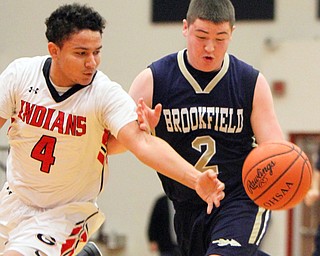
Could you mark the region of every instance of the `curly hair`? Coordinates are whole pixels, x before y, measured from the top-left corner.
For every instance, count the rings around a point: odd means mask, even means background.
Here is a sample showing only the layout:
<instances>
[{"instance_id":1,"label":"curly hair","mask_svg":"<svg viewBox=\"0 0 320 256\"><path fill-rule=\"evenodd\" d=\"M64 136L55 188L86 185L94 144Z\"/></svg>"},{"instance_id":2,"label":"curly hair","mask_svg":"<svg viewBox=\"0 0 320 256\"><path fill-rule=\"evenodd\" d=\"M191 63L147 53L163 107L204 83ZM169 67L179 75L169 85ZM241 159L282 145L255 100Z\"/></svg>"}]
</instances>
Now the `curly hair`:
<instances>
[{"instance_id":1,"label":"curly hair","mask_svg":"<svg viewBox=\"0 0 320 256\"><path fill-rule=\"evenodd\" d=\"M47 29L45 34L48 41L56 44L61 47L64 41L70 37L73 34L85 29L88 29L94 31L99 31L101 35L102 35L106 22L104 18L97 12L93 8L75 3L73 4L67 4L61 6L57 9L47 18L45 22Z\"/></svg>"}]
</instances>

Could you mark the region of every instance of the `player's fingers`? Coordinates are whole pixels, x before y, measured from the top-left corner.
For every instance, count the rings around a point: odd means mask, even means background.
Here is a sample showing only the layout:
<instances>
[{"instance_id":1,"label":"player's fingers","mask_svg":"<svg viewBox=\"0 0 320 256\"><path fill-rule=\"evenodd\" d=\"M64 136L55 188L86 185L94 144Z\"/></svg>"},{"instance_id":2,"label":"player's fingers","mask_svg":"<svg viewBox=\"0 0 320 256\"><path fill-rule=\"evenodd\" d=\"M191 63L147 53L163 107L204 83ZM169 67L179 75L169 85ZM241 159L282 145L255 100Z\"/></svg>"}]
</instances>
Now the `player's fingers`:
<instances>
[{"instance_id":1,"label":"player's fingers","mask_svg":"<svg viewBox=\"0 0 320 256\"><path fill-rule=\"evenodd\" d=\"M225 184L222 182L218 180L217 190L222 191L225 189Z\"/></svg>"},{"instance_id":2,"label":"player's fingers","mask_svg":"<svg viewBox=\"0 0 320 256\"><path fill-rule=\"evenodd\" d=\"M143 114L143 112L141 108L141 107L140 103L138 106L137 104L136 112L138 115L139 118L140 116L140 119Z\"/></svg>"},{"instance_id":3,"label":"player's fingers","mask_svg":"<svg viewBox=\"0 0 320 256\"><path fill-rule=\"evenodd\" d=\"M147 105L143 99L144 98L140 98L139 101L140 106L141 104L141 111L143 111L145 113L149 112L151 110Z\"/></svg>"},{"instance_id":4,"label":"player's fingers","mask_svg":"<svg viewBox=\"0 0 320 256\"><path fill-rule=\"evenodd\" d=\"M142 105L144 101L143 98L139 98L138 100L138 104Z\"/></svg>"},{"instance_id":5,"label":"player's fingers","mask_svg":"<svg viewBox=\"0 0 320 256\"><path fill-rule=\"evenodd\" d=\"M144 118L142 113L137 112L138 118L137 117L138 121L139 124L144 123Z\"/></svg>"},{"instance_id":6,"label":"player's fingers","mask_svg":"<svg viewBox=\"0 0 320 256\"><path fill-rule=\"evenodd\" d=\"M142 106L140 103L138 105L137 103L136 112L136 113L140 114L138 113L142 114L143 113Z\"/></svg>"},{"instance_id":7,"label":"player's fingers","mask_svg":"<svg viewBox=\"0 0 320 256\"><path fill-rule=\"evenodd\" d=\"M225 189L225 184L218 179L217 174L213 171L210 173L207 174L211 177L210 178L214 184L215 188L217 191L221 191Z\"/></svg>"},{"instance_id":8,"label":"player's fingers","mask_svg":"<svg viewBox=\"0 0 320 256\"><path fill-rule=\"evenodd\" d=\"M220 201L224 198L225 194L222 190L220 193L219 191L219 193L213 200L215 207L219 207L220 205Z\"/></svg>"},{"instance_id":9,"label":"player's fingers","mask_svg":"<svg viewBox=\"0 0 320 256\"><path fill-rule=\"evenodd\" d=\"M211 169L210 168L207 172L206 170L206 174L212 181L216 181L217 179L217 173Z\"/></svg>"},{"instance_id":10,"label":"player's fingers","mask_svg":"<svg viewBox=\"0 0 320 256\"><path fill-rule=\"evenodd\" d=\"M207 210L207 214L210 214L212 211L213 207L213 203L211 201L210 203L208 202Z\"/></svg>"},{"instance_id":11,"label":"player's fingers","mask_svg":"<svg viewBox=\"0 0 320 256\"><path fill-rule=\"evenodd\" d=\"M225 187L224 183L220 182L217 178L216 192L216 196L213 199L214 204L217 208L218 207L220 206L220 202L225 196L225 195L224 191Z\"/></svg>"},{"instance_id":12,"label":"player's fingers","mask_svg":"<svg viewBox=\"0 0 320 256\"><path fill-rule=\"evenodd\" d=\"M160 116L162 110L162 106L159 102L155 107L155 110L156 116Z\"/></svg>"},{"instance_id":13,"label":"player's fingers","mask_svg":"<svg viewBox=\"0 0 320 256\"><path fill-rule=\"evenodd\" d=\"M143 131L148 132L148 128L146 124L142 123L141 125L140 123L140 129Z\"/></svg>"},{"instance_id":14,"label":"player's fingers","mask_svg":"<svg viewBox=\"0 0 320 256\"><path fill-rule=\"evenodd\" d=\"M225 184L220 181L217 177L217 173L212 170L207 171L207 175L210 179L213 182L215 191L213 197L212 196L213 203L209 202L208 201L207 213L209 214L212 212L213 206L218 207L220 206L220 201L224 198L225 194L223 191L225 187Z\"/></svg>"}]
</instances>

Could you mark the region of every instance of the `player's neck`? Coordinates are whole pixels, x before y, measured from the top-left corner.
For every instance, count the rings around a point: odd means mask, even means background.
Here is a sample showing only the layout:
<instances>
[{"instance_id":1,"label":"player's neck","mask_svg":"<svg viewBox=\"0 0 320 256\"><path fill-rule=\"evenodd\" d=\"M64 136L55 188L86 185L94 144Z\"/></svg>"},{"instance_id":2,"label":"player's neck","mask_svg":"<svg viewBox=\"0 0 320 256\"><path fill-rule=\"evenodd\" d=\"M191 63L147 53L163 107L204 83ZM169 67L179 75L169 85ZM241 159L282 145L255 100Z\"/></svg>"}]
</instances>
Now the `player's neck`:
<instances>
[{"instance_id":1,"label":"player's neck","mask_svg":"<svg viewBox=\"0 0 320 256\"><path fill-rule=\"evenodd\" d=\"M70 87L74 86L74 83L69 79L65 76L63 72L61 72L60 68L56 65L54 61L52 61L49 74L50 79L52 84L53 84L57 87Z\"/></svg>"}]
</instances>

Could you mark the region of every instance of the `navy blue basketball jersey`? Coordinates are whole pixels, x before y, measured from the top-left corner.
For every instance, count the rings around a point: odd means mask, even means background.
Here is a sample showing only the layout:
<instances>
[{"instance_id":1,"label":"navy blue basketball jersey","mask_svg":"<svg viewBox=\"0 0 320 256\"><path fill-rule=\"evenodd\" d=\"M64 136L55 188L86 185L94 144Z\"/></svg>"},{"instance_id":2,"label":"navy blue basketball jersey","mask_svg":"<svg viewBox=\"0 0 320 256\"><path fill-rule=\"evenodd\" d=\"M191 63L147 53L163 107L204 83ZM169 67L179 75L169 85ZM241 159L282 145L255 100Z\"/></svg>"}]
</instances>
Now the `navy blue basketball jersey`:
<instances>
[{"instance_id":1,"label":"navy blue basketball jersey","mask_svg":"<svg viewBox=\"0 0 320 256\"><path fill-rule=\"evenodd\" d=\"M232 55L226 54L221 69L217 72L203 72L193 69L186 59L186 49L182 51L166 56L150 65L154 81L153 107L158 103L162 104L163 109L159 123L155 130L155 134L165 140L184 158L201 171L211 168L218 172L218 177L226 186L225 190L226 194L237 189L243 190L241 175L242 167L244 160L253 147L254 137L250 121L255 86L259 72L251 66L239 60ZM165 191L170 198L177 203L191 202L195 204L205 204L198 195L192 190L160 174L159 175Z\"/></svg>"}]
</instances>

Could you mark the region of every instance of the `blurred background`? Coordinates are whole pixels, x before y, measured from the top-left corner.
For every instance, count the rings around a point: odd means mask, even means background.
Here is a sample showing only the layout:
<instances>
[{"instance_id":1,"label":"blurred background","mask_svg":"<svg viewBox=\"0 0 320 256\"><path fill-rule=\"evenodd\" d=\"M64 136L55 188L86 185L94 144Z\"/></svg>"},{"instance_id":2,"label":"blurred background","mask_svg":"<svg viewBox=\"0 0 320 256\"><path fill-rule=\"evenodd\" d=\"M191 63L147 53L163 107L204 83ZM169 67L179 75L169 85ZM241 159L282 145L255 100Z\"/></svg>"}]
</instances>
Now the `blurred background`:
<instances>
[{"instance_id":1,"label":"blurred background","mask_svg":"<svg viewBox=\"0 0 320 256\"><path fill-rule=\"evenodd\" d=\"M244 18L238 20L228 52L251 64L262 72L269 82L274 96L274 103L280 123L287 138L296 142L309 152L312 161L320 130L319 98L320 92L320 25L319 10L320 0L259 0L235 1L235 7L247 11L242 13ZM112 79L120 83L127 91L135 76L151 62L165 55L179 50L185 47L185 41L182 35L182 21L179 16L177 21L155 22L154 10L164 10L153 8L153 4L160 1L144 0L79 0L78 3L86 3L96 9L108 22L103 37L102 62L99 68ZM141 164L130 152L119 155L109 157L109 177L107 185L99 200L100 207L105 212L106 221L101 231L100 237L119 238L119 245L108 249L108 255L124 255L128 256L139 255L147 256L156 255L148 250L147 227L154 200L163 192L156 172ZM44 20L61 4L74 2L58 0L45 1L41 0L0 0L0 33L1 37L0 58L0 73L14 58L47 54L47 42L44 34L45 30ZM306 209L302 202L295 210L274 212L271 226L262 246L265 251L274 256L309 256L312 249L314 231L319 213L316 208ZM0 169L5 161L7 144L6 129L0 130ZM171 8L178 8L173 13L181 15L181 10L187 1L180 0ZM262 16L254 16L248 19L246 15L259 14L262 9ZM0 171L0 181L4 182L4 172ZM272 11L266 14L263 10ZM238 6L241 2L246 6ZM264 6L266 2L271 4Z\"/></svg>"}]
</instances>

